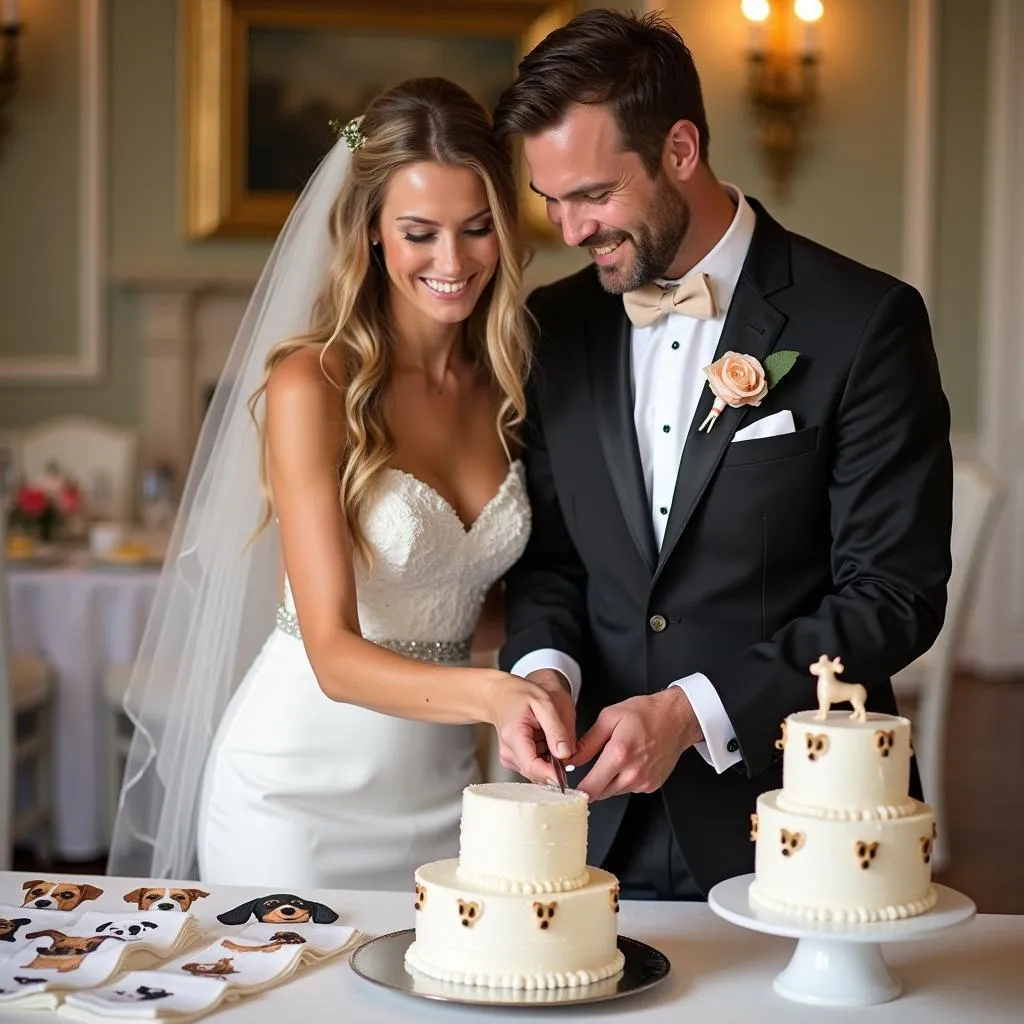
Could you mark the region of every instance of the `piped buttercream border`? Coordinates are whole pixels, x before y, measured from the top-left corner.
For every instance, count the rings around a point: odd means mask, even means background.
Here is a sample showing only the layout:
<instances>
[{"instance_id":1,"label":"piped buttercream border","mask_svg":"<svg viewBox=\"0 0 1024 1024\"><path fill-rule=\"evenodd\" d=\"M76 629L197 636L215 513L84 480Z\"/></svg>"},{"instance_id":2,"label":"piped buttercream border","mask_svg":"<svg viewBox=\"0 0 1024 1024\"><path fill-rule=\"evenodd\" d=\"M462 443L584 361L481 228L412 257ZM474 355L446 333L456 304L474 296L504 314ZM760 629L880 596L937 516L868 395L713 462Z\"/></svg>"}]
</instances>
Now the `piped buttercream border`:
<instances>
[{"instance_id":1,"label":"piped buttercream border","mask_svg":"<svg viewBox=\"0 0 1024 1024\"><path fill-rule=\"evenodd\" d=\"M529 974L496 971L487 972L454 971L437 967L424 959L417 948L418 943L414 941L406 951L405 960L407 966L433 979L449 983L518 990L554 989L576 987L594 983L610 977L620 972L624 965L624 954L616 948L614 960L604 967L594 970L586 970Z\"/></svg>"},{"instance_id":2,"label":"piped buttercream border","mask_svg":"<svg viewBox=\"0 0 1024 1024\"><path fill-rule=\"evenodd\" d=\"M932 884L923 898L905 903L877 908L862 907L837 909L810 906L764 894L755 881L750 884L749 898L752 903L765 909L810 921L844 923L870 923L899 920L920 915L932 909L937 903L938 893Z\"/></svg>"},{"instance_id":3,"label":"piped buttercream border","mask_svg":"<svg viewBox=\"0 0 1024 1024\"><path fill-rule=\"evenodd\" d=\"M888 805L869 808L833 808L802 804L786 798L779 789L776 796L776 807L781 810L817 819L840 821L892 820L910 817L925 810L923 805L912 799L901 805Z\"/></svg>"},{"instance_id":4,"label":"piped buttercream border","mask_svg":"<svg viewBox=\"0 0 1024 1024\"><path fill-rule=\"evenodd\" d=\"M464 868L460 865L455 871L458 881L479 891L516 895L529 895L533 894L570 892L584 888L590 882L590 874L587 869L578 878L531 881L503 878L481 874Z\"/></svg>"}]
</instances>

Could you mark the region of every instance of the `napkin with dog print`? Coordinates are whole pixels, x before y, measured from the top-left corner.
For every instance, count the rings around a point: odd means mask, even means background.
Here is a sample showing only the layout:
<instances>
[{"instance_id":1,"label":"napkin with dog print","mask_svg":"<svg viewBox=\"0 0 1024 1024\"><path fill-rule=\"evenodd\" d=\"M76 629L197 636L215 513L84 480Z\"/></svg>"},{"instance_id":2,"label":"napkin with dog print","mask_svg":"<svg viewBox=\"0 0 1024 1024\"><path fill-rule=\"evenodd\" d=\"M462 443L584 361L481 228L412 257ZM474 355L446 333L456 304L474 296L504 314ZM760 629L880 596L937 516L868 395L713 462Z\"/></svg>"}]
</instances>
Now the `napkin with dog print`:
<instances>
[{"instance_id":1,"label":"napkin with dog print","mask_svg":"<svg viewBox=\"0 0 1024 1024\"><path fill-rule=\"evenodd\" d=\"M55 1004L55 992L96 987L105 983L117 973L135 967L146 968L175 955L195 944L202 936L192 915L123 915L113 919L109 913L87 912L62 928L30 926L18 929L21 944L0 957L0 1004L15 1003L22 1006Z\"/></svg>"},{"instance_id":2,"label":"napkin with dog print","mask_svg":"<svg viewBox=\"0 0 1024 1024\"><path fill-rule=\"evenodd\" d=\"M69 913L84 909L83 904L98 899L105 891L91 884L36 879L24 881L21 885L23 893L21 907L39 910L51 910Z\"/></svg>"},{"instance_id":3,"label":"napkin with dog print","mask_svg":"<svg viewBox=\"0 0 1024 1024\"><path fill-rule=\"evenodd\" d=\"M209 980L181 976L171 979L165 973L157 971L132 971L114 984L100 990L70 994L58 1011L59 1016L72 1020L100 1022L114 1018L133 1020L169 1020L182 1024L199 1019L217 1008L221 1003L237 1000L241 994Z\"/></svg>"},{"instance_id":4,"label":"napkin with dog print","mask_svg":"<svg viewBox=\"0 0 1024 1024\"><path fill-rule=\"evenodd\" d=\"M251 996L282 983L302 967L345 952L360 938L354 928L309 924L287 925L261 923L229 936L222 936L188 955L182 956L157 970L132 972L100 990L70 994L58 1013L71 1019L95 1021L111 1017L135 1019L166 1019L181 1022L195 1020L213 1010L222 1002Z\"/></svg>"},{"instance_id":5,"label":"napkin with dog print","mask_svg":"<svg viewBox=\"0 0 1024 1024\"><path fill-rule=\"evenodd\" d=\"M27 933L48 928L63 929L72 924L81 915L79 911L69 912L29 907L18 907L0 904L0 961L30 945L32 940L26 938Z\"/></svg>"},{"instance_id":6,"label":"napkin with dog print","mask_svg":"<svg viewBox=\"0 0 1024 1024\"><path fill-rule=\"evenodd\" d=\"M346 951L360 938L359 933L351 927L310 923L282 925L263 923L250 926L239 933L237 939L249 943L261 943L272 947L276 943L289 943L299 948L302 965L315 963Z\"/></svg>"},{"instance_id":7,"label":"napkin with dog print","mask_svg":"<svg viewBox=\"0 0 1024 1024\"><path fill-rule=\"evenodd\" d=\"M76 920L75 930L81 935L113 938L122 953L118 966L118 970L147 969L154 964L171 958L196 945L204 936L193 914L132 913L89 911Z\"/></svg>"}]
</instances>

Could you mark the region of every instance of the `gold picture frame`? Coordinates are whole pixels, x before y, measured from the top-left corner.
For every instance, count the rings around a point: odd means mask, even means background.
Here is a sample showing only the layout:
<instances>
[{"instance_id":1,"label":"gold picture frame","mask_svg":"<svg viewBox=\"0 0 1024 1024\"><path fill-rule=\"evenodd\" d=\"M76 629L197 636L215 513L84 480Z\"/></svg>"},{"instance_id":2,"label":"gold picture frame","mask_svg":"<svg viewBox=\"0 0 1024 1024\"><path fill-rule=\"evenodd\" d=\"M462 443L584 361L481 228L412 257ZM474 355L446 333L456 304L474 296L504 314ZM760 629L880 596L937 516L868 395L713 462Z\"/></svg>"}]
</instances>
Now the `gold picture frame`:
<instances>
[{"instance_id":1,"label":"gold picture frame","mask_svg":"<svg viewBox=\"0 0 1024 1024\"><path fill-rule=\"evenodd\" d=\"M331 144L327 115L346 117L340 107L365 102L372 93L414 74L440 74L459 80L458 69L491 94L507 70L507 83L513 81L517 61L548 33L573 17L574 0L184 0L182 34L185 158L185 234L190 238L273 236L280 230L306 178ZM523 225L532 238L553 237L542 200L529 190L526 175L521 173L520 201ZM317 85L347 91L332 113ZM302 95L301 117L295 113L297 93ZM287 80L289 72L301 76L301 83ZM472 93L474 82L461 81ZM286 96L293 108L285 112Z\"/></svg>"}]
</instances>

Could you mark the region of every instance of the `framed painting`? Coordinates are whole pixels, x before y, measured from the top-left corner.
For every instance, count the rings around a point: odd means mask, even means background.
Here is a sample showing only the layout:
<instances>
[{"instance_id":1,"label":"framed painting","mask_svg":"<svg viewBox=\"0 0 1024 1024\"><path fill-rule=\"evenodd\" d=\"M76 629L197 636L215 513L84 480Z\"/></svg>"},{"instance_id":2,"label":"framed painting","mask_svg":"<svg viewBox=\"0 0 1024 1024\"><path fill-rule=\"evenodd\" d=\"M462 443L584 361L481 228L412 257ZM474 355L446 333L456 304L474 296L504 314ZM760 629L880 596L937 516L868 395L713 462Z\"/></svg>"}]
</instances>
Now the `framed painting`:
<instances>
[{"instance_id":1,"label":"framed painting","mask_svg":"<svg viewBox=\"0 0 1024 1024\"><path fill-rule=\"evenodd\" d=\"M374 95L406 78L439 74L461 83L490 111L504 87L513 80L518 60L543 37L573 16L574 0L185 0L182 37L186 155L186 232L189 237L272 236L280 229L300 190L334 140L328 123L335 118L343 123L362 112ZM534 238L551 236L542 201L526 187L526 174L519 174L523 225Z\"/></svg>"}]
</instances>

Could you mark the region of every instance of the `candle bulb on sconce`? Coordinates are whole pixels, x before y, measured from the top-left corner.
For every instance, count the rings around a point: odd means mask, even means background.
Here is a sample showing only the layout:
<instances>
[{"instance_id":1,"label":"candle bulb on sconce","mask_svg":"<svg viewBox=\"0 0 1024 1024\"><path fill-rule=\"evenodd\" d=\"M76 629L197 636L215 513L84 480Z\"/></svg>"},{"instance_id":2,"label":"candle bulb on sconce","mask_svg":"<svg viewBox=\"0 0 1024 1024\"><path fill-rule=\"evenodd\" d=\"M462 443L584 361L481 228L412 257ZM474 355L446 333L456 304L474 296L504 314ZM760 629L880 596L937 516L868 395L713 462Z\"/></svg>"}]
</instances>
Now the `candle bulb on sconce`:
<instances>
[{"instance_id":1,"label":"candle bulb on sconce","mask_svg":"<svg viewBox=\"0 0 1024 1024\"><path fill-rule=\"evenodd\" d=\"M763 54L766 48L766 22L771 12L770 0L743 0L741 6L743 14L749 22L748 37L748 47L751 54Z\"/></svg>"},{"instance_id":2,"label":"candle bulb on sconce","mask_svg":"<svg viewBox=\"0 0 1024 1024\"><path fill-rule=\"evenodd\" d=\"M784 26L789 32L768 32L773 25L783 26L777 22L778 14L768 0L741 0L741 10L748 23L748 50L749 96L759 123L757 141L776 195L782 198L787 194L798 156L803 146L803 130L816 101L816 70L819 57L818 23L824 12L823 0L794 0Z\"/></svg>"},{"instance_id":3,"label":"candle bulb on sconce","mask_svg":"<svg viewBox=\"0 0 1024 1024\"><path fill-rule=\"evenodd\" d=\"M824 12L823 3L819 0L794 0L794 12L798 21L800 41L799 50L802 57L814 59L817 55L818 44L817 33L817 24Z\"/></svg>"}]
</instances>

